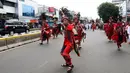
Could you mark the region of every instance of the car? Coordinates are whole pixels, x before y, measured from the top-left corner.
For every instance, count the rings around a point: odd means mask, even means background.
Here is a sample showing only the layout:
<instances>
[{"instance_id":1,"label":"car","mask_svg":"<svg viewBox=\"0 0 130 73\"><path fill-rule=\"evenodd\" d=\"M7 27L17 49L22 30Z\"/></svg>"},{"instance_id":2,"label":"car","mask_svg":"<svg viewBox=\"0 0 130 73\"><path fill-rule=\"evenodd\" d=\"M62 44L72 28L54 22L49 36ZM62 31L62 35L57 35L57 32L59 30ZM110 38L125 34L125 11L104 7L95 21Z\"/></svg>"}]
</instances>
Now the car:
<instances>
[{"instance_id":1,"label":"car","mask_svg":"<svg viewBox=\"0 0 130 73\"><path fill-rule=\"evenodd\" d=\"M29 31L29 26L26 24L20 21L6 21L4 24L0 23L0 35L3 35L8 34L13 35L15 33L19 33L19 34L23 32L24 32L28 33Z\"/></svg>"}]
</instances>

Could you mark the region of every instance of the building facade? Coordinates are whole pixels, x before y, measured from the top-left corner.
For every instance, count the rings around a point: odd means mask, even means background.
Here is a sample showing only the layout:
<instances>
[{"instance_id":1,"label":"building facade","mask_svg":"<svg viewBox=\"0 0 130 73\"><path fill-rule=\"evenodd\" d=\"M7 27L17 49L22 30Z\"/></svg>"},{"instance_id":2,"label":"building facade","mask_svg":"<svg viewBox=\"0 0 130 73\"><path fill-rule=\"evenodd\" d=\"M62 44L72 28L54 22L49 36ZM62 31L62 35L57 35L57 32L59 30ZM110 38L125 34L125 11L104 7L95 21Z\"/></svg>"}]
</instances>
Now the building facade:
<instances>
[{"instance_id":1,"label":"building facade","mask_svg":"<svg viewBox=\"0 0 130 73\"><path fill-rule=\"evenodd\" d=\"M37 18L38 17L42 14L40 13L46 13L48 23L51 27L53 24L53 17L57 17L59 22L60 20L59 10L53 7L51 7L43 5L39 5L38 10Z\"/></svg>"},{"instance_id":2,"label":"building facade","mask_svg":"<svg viewBox=\"0 0 130 73\"><path fill-rule=\"evenodd\" d=\"M130 0L123 0L125 1L121 0L112 0L112 1L115 5L119 7L120 14L123 18L123 21L130 21Z\"/></svg>"},{"instance_id":3,"label":"building facade","mask_svg":"<svg viewBox=\"0 0 130 73\"><path fill-rule=\"evenodd\" d=\"M16 11L17 5L18 5L17 0L1 0L0 3L0 13L1 15L5 15L8 19L14 18L18 18L16 13L17 9Z\"/></svg>"},{"instance_id":4,"label":"building facade","mask_svg":"<svg viewBox=\"0 0 130 73\"><path fill-rule=\"evenodd\" d=\"M9 18L7 19L15 19L13 18L18 19L25 22L30 22L30 20L34 20L39 19L36 17L41 15L41 13L46 12L46 15L49 16L54 16L59 18L59 10L53 7L49 7L44 5L40 5L36 2L32 0L0 0L0 16L1 18L4 18L2 17L1 16L5 15L3 16L7 15L5 16Z\"/></svg>"},{"instance_id":5,"label":"building facade","mask_svg":"<svg viewBox=\"0 0 130 73\"><path fill-rule=\"evenodd\" d=\"M31 22L29 21L35 19L35 17L38 12L38 5L35 1L29 0L19 0L18 3L17 11L18 10L17 12L19 20L26 22Z\"/></svg>"}]
</instances>

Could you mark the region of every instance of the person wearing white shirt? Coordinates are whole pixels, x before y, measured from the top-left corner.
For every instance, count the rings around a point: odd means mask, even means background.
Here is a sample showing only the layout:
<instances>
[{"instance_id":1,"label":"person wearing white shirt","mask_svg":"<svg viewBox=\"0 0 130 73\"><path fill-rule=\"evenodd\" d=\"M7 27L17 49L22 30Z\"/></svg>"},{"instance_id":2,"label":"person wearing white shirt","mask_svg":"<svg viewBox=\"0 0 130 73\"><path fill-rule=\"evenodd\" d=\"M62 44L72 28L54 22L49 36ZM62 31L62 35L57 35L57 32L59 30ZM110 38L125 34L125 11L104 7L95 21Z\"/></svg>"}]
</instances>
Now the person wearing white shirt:
<instances>
[{"instance_id":1,"label":"person wearing white shirt","mask_svg":"<svg viewBox=\"0 0 130 73\"><path fill-rule=\"evenodd\" d=\"M130 25L126 25L125 30L126 36L128 40L128 32L127 34L128 26Z\"/></svg>"},{"instance_id":2,"label":"person wearing white shirt","mask_svg":"<svg viewBox=\"0 0 130 73\"><path fill-rule=\"evenodd\" d=\"M89 29L91 29L91 25L92 25L90 21L88 25Z\"/></svg>"}]
</instances>

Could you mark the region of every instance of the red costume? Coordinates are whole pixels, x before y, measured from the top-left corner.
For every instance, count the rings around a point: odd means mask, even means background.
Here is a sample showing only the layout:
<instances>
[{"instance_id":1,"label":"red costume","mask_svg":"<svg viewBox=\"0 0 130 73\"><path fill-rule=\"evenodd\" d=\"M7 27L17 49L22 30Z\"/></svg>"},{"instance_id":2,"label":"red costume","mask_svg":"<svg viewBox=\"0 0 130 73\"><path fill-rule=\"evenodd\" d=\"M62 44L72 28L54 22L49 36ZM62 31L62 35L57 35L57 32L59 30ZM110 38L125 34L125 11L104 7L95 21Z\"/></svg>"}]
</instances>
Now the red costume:
<instances>
[{"instance_id":1,"label":"red costume","mask_svg":"<svg viewBox=\"0 0 130 73\"><path fill-rule=\"evenodd\" d=\"M78 19L77 15L75 15L74 22L72 25L73 25L76 30L78 34L79 35L74 38L76 39L74 40L79 41L75 43L78 44L78 48L80 49L81 47L81 43L83 36L84 38L83 32L83 28L82 24L79 23L79 19Z\"/></svg>"},{"instance_id":2,"label":"red costume","mask_svg":"<svg viewBox=\"0 0 130 73\"><path fill-rule=\"evenodd\" d=\"M111 38L113 40L115 41L113 42L117 42L118 38L118 35L117 30L118 24L116 23L115 22L114 27L113 34Z\"/></svg>"},{"instance_id":3,"label":"red costume","mask_svg":"<svg viewBox=\"0 0 130 73\"><path fill-rule=\"evenodd\" d=\"M74 25L72 23L71 25L71 20L72 20L70 16L71 15L65 12L66 10L65 8L65 11L63 7L60 12L63 17L63 22L64 36L64 41L63 46L61 51L61 55L62 55L66 63L67 64L62 64L62 67L68 67L67 72L69 72L70 73L70 72L73 68L74 67L71 60L70 55L69 55L72 50L74 49L77 55L80 56L78 50L77 49L77 45L75 41L75 38L74 37L78 35L77 31L74 29Z\"/></svg>"},{"instance_id":4,"label":"red costume","mask_svg":"<svg viewBox=\"0 0 130 73\"><path fill-rule=\"evenodd\" d=\"M76 43L80 46L81 45L81 41L83 37L83 28L81 24L79 22L76 26L75 24L75 29L77 30L78 36L75 37L76 40L78 40L78 43Z\"/></svg>"},{"instance_id":5,"label":"red costume","mask_svg":"<svg viewBox=\"0 0 130 73\"><path fill-rule=\"evenodd\" d=\"M123 26L122 27L122 23L118 23L114 25L114 33L112 37L113 40L117 43L117 47L120 48L122 43L125 42L126 42L126 37Z\"/></svg>"},{"instance_id":6,"label":"red costume","mask_svg":"<svg viewBox=\"0 0 130 73\"><path fill-rule=\"evenodd\" d=\"M85 38L86 40L86 28L84 24L80 24L82 25L82 35L83 43Z\"/></svg>"},{"instance_id":7,"label":"red costume","mask_svg":"<svg viewBox=\"0 0 130 73\"><path fill-rule=\"evenodd\" d=\"M106 35L110 41L114 32L114 25L112 17L110 17L108 23L105 23L104 25L104 29L106 33Z\"/></svg>"},{"instance_id":8,"label":"red costume","mask_svg":"<svg viewBox=\"0 0 130 73\"><path fill-rule=\"evenodd\" d=\"M71 59L69 53L72 51L74 42L74 35L72 31L73 27L74 28L70 23L66 28L65 26L64 37L65 35L64 40L64 44L61 51L61 55L62 55L66 62L66 65L72 65Z\"/></svg>"},{"instance_id":9,"label":"red costume","mask_svg":"<svg viewBox=\"0 0 130 73\"><path fill-rule=\"evenodd\" d=\"M105 23L104 26L104 30L106 34L107 37L108 27L108 23Z\"/></svg>"},{"instance_id":10,"label":"red costume","mask_svg":"<svg viewBox=\"0 0 130 73\"><path fill-rule=\"evenodd\" d=\"M41 30L41 41L45 41L45 40L49 41L50 33L50 29L48 24L46 23L47 24L43 24Z\"/></svg>"},{"instance_id":11,"label":"red costume","mask_svg":"<svg viewBox=\"0 0 130 73\"><path fill-rule=\"evenodd\" d=\"M114 28L114 24L112 23L108 23L107 25L108 27L106 29L106 33L109 40L111 40L111 38L113 34Z\"/></svg>"},{"instance_id":12,"label":"red costume","mask_svg":"<svg viewBox=\"0 0 130 73\"><path fill-rule=\"evenodd\" d=\"M93 22L92 26L93 32L96 28L96 26Z\"/></svg>"},{"instance_id":13,"label":"red costume","mask_svg":"<svg viewBox=\"0 0 130 73\"><path fill-rule=\"evenodd\" d=\"M59 32L58 28L58 24L53 24L52 35L53 33L54 38L57 37L57 36Z\"/></svg>"}]
</instances>

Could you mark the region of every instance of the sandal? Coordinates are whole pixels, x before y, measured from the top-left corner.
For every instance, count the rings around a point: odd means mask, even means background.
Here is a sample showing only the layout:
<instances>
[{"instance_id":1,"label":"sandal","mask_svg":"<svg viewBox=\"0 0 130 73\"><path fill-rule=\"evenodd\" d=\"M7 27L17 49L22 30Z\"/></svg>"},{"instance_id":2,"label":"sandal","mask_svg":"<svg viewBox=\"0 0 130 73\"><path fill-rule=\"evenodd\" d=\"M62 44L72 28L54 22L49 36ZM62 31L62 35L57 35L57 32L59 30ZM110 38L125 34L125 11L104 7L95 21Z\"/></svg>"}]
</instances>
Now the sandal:
<instances>
[{"instance_id":1,"label":"sandal","mask_svg":"<svg viewBox=\"0 0 130 73\"><path fill-rule=\"evenodd\" d=\"M74 67L73 65L72 65L68 67L67 72L68 73L70 73Z\"/></svg>"},{"instance_id":2,"label":"sandal","mask_svg":"<svg viewBox=\"0 0 130 73\"><path fill-rule=\"evenodd\" d=\"M67 64L63 64L60 66L65 67L69 67L69 65Z\"/></svg>"},{"instance_id":3,"label":"sandal","mask_svg":"<svg viewBox=\"0 0 130 73\"><path fill-rule=\"evenodd\" d=\"M38 43L41 45L43 45L43 43Z\"/></svg>"}]
</instances>

